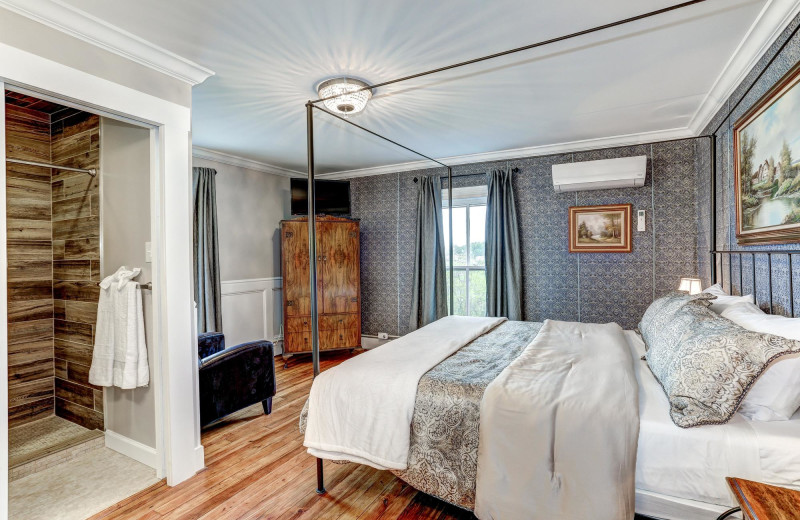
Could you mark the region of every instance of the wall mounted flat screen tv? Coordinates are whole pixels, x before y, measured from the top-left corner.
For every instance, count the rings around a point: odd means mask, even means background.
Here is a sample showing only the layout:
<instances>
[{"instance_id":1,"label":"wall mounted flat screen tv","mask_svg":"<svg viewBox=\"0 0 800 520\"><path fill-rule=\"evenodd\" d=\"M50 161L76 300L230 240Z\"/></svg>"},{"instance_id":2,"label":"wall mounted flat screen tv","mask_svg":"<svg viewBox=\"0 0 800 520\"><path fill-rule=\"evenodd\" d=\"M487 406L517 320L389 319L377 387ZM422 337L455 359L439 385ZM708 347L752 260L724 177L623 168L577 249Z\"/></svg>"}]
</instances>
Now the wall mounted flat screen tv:
<instances>
[{"instance_id":1,"label":"wall mounted flat screen tv","mask_svg":"<svg viewBox=\"0 0 800 520\"><path fill-rule=\"evenodd\" d=\"M315 190L316 214L347 216L351 214L350 197L350 181L315 180ZM308 180L292 178L291 183L291 215L308 215Z\"/></svg>"}]
</instances>

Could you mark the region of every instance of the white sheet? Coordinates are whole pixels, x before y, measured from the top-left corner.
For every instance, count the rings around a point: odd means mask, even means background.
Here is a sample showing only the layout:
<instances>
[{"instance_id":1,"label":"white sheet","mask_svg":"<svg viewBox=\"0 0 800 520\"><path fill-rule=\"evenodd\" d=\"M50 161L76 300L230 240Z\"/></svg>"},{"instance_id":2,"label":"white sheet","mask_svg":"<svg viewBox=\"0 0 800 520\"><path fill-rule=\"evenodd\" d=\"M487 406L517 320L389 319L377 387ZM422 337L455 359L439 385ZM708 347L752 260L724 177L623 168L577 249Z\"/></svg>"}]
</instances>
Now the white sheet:
<instances>
[{"instance_id":1,"label":"white sheet","mask_svg":"<svg viewBox=\"0 0 800 520\"><path fill-rule=\"evenodd\" d=\"M480 520L568 520L581 519L630 520L634 511L634 473L638 425L636 380L632 368L631 351L618 324L590 324L547 320L533 342L487 387L481 404L475 513Z\"/></svg>"},{"instance_id":2,"label":"white sheet","mask_svg":"<svg viewBox=\"0 0 800 520\"><path fill-rule=\"evenodd\" d=\"M448 316L393 341L369 351L321 373L314 381L311 388L304 445L313 456L333 460L346 460L369 465L378 469L407 469L411 424L419 379L429 370L468 343L502 323L507 318L481 318L457 316Z\"/></svg>"},{"instance_id":3,"label":"white sheet","mask_svg":"<svg viewBox=\"0 0 800 520\"><path fill-rule=\"evenodd\" d=\"M737 413L728 424L685 429L675 426L668 415L669 404L663 391L644 361L638 360L646 350L641 339L634 331L625 331L635 358L635 370L639 386L639 403L640 426L636 470L636 489L731 507L735 502L723 477L735 476L800 490L800 412L789 421L767 422L750 421Z\"/></svg>"}]
</instances>

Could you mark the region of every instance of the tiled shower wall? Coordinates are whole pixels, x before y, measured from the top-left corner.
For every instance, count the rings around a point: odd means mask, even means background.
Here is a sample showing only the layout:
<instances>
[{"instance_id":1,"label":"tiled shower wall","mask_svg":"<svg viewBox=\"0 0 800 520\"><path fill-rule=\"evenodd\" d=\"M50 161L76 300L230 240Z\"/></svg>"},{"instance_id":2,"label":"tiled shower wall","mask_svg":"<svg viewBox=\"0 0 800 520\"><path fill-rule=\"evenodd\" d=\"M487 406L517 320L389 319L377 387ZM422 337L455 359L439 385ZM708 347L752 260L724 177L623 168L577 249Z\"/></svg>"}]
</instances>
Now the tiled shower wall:
<instances>
[{"instance_id":1,"label":"tiled shower wall","mask_svg":"<svg viewBox=\"0 0 800 520\"><path fill-rule=\"evenodd\" d=\"M489 163L454 166L454 175L485 172L498 167L520 168L514 179L522 247L524 319L538 321L546 318L590 322L618 322L625 328L634 328L653 298L676 288L681 276L692 276L697 273L696 178L695 158L699 139L679 141ZM410 282L413 272L417 185L412 181L415 176L445 173L440 168L352 179L352 217L361 219L362 326L365 334L384 332L401 335L410 331ZM629 254L569 254L567 241L569 206L632 203L634 210L647 210L647 226L644 232L634 231L634 251ZM630 156L647 155L647 183L641 188L579 192L556 194L552 188L551 169L553 164ZM454 187L486 181L482 175L456 178Z\"/></svg>"},{"instance_id":2,"label":"tiled shower wall","mask_svg":"<svg viewBox=\"0 0 800 520\"><path fill-rule=\"evenodd\" d=\"M98 297L99 257L99 200L98 181L83 173L7 163L9 330L9 418L11 427L54 414L90 428L103 428L102 389L88 384L88 370L91 360ZM97 168L99 164L99 119L95 115L8 93L6 126L8 157L82 168ZM47 110L34 110L40 104Z\"/></svg>"},{"instance_id":3,"label":"tiled shower wall","mask_svg":"<svg viewBox=\"0 0 800 520\"><path fill-rule=\"evenodd\" d=\"M92 177L84 173L54 169L52 177L54 332L55 384L55 409L57 415L92 429L103 429L103 389L89 384L88 375L91 360L99 294L100 259L99 252L100 229L99 222L99 177ZM99 168L99 116L68 109L54 115L51 123L52 159L54 164L78 168Z\"/></svg>"},{"instance_id":4,"label":"tiled shower wall","mask_svg":"<svg viewBox=\"0 0 800 520\"><path fill-rule=\"evenodd\" d=\"M800 62L800 33L791 36L800 24L800 15L794 19L741 83L706 128L702 134L716 133L716 215L716 248L729 250L767 249L771 250L798 249L798 244L780 245L738 246L735 234L735 222L733 134L733 126L755 103L787 73ZM754 261L750 255L743 255L741 262L743 277L739 278L740 260L738 256L725 257L718 264L718 275L722 275L725 288L737 294L751 294L755 291L759 305L767 309L769 302L769 280L771 275L773 290L773 313L788 314L790 306L789 281L789 267L786 255L775 255L772 260L771 273L766 255L760 255L755 258L755 281L752 274ZM698 251L702 278L706 284L710 283L710 148L710 139L701 139L702 152L697 155L696 167L700 180L697 193ZM800 264L796 257L793 263L795 315L800 313Z\"/></svg>"},{"instance_id":5,"label":"tiled shower wall","mask_svg":"<svg viewBox=\"0 0 800 520\"><path fill-rule=\"evenodd\" d=\"M54 410L53 311L50 169L7 162L6 171L7 203L8 303L9 427L15 426L52 415ZM50 162L50 118L49 113L6 103L6 152L8 158L45 162Z\"/></svg>"}]
</instances>

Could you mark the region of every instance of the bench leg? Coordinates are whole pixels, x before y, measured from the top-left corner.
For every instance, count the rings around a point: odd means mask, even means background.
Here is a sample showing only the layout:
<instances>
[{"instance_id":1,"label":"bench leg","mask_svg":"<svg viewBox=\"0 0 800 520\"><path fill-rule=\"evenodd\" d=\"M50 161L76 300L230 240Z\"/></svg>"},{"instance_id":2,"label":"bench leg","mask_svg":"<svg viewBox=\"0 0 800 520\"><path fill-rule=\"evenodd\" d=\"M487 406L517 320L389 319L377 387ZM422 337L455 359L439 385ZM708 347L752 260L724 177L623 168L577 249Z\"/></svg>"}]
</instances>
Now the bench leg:
<instances>
[{"instance_id":1,"label":"bench leg","mask_svg":"<svg viewBox=\"0 0 800 520\"><path fill-rule=\"evenodd\" d=\"M268 415L271 414L272 406L272 397L271 397L264 400L263 399L262 404L264 411L264 413Z\"/></svg>"}]
</instances>

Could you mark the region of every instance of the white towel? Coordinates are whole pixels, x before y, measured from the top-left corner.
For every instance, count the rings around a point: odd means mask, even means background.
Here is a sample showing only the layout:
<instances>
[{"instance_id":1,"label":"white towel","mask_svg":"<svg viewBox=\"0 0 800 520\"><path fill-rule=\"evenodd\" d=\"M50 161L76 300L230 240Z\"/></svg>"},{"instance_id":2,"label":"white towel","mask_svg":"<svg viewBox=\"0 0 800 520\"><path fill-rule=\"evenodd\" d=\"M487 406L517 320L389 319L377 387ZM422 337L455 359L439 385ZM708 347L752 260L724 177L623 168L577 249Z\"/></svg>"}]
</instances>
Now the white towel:
<instances>
[{"instance_id":1,"label":"white towel","mask_svg":"<svg viewBox=\"0 0 800 520\"><path fill-rule=\"evenodd\" d=\"M141 272L140 268L129 269L123 265L112 275L104 279L100 284L100 295L92 364L89 373L89 382L99 386L116 386L126 390L149 385L149 371L145 338L141 291L139 284L131 280Z\"/></svg>"}]
</instances>

